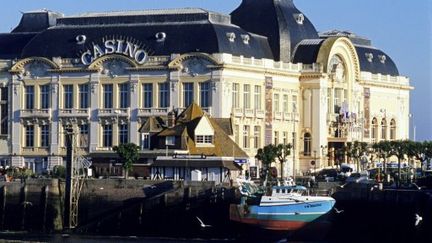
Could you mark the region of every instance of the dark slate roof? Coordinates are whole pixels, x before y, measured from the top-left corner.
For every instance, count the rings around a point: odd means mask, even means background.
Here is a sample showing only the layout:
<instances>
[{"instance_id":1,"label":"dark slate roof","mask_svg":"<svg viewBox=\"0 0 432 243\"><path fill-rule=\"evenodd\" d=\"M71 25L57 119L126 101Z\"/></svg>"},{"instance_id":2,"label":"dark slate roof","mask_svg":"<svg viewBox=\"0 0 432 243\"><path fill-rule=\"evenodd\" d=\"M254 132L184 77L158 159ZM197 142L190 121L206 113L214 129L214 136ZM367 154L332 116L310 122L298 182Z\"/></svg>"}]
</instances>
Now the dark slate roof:
<instances>
[{"instance_id":1,"label":"dark slate roof","mask_svg":"<svg viewBox=\"0 0 432 243\"><path fill-rule=\"evenodd\" d=\"M228 53L239 56L274 59L271 50L265 37L249 33L230 22L230 16L211 12L200 9L176 9L172 10L155 10L120 12L92 13L55 19L57 24L52 27L39 29L33 26L28 28L41 31L25 45L18 45L11 48L16 49L23 49L19 56L23 58L33 56L37 56L50 58L54 57L77 58L94 43L102 44L103 39L112 37L129 38L139 43L147 48L150 55L170 55L174 53L180 54L192 52L217 53ZM166 35L165 41L157 42L155 35L163 31ZM78 35L86 35L86 43L79 45L76 40ZM236 37L232 43L229 39L227 33L234 33ZM22 21L17 29L23 30L27 27ZM248 43L244 43L242 36L246 35L250 38ZM10 34L5 34L0 37L0 44L4 38L8 39Z\"/></svg>"},{"instance_id":2,"label":"dark slate roof","mask_svg":"<svg viewBox=\"0 0 432 243\"><path fill-rule=\"evenodd\" d=\"M389 56L382 51L371 46L354 45L356 49L359 58L361 71L370 72L375 74L379 73L384 75L399 76L399 72L397 66ZM294 63L300 63L309 64L316 63L319 51L324 40L325 39L314 39L310 40L304 40L300 42L296 49L293 60ZM373 55L372 62L369 62L367 52ZM385 55L385 61L381 63L380 57Z\"/></svg>"},{"instance_id":3,"label":"dark slate roof","mask_svg":"<svg viewBox=\"0 0 432 243\"><path fill-rule=\"evenodd\" d=\"M324 39L307 39L300 42L295 49L295 50L293 58L293 63L298 63L311 64L316 62L317 58L321 45L324 41Z\"/></svg>"},{"instance_id":4,"label":"dark slate roof","mask_svg":"<svg viewBox=\"0 0 432 243\"><path fill-rule=\"evenodd\" d=\"M21 53L23 49L31 39L35 37L37 33L12 33L10 34L0 34L0 59L14 59L19 58L21 57Z\"/></svg>"},{"instance_id":5,"label":"dark slate roof","mask_svg":"<svg viewBox=\"0 0 432 243\"><path fill-rule=\"evenodd\" d=\"M375 74L379 73L384 75L399 76L399 72L397 67L393 60L387 54L380 50L372 47L364 46L356 46L356 50L359 57L360 65L360 70L370 72ZM371 53L373 56L371 63L367 57ZM385 55L385 61L381 62L381 57Z\"/></svg>"},{"instance_id":6,"label":"dark slate roof","mask_svg":"<svg viewBox=\"0 0 432 243\"><path fill-rule=\"evenodd\" d=\"M38 10L24 13L18 25L11 33L34 32L39 32L44 30L56 24L57 19L63 16L63 14L44 9L42 10Z\"/></svg>"},{"instance_id":7,"label":"dark slate roof","mask_svg":"<svg viewBox=\"0 0 432 243\"><path fill-rule=\"evenodd\" d=\"M269 43L276 61L291 62L295 46L304 39L314 39L319 37L315 28L308 18L304 16L303 24L299 24L296 20L296 17L302 13L296 8L292 0L243 0L242 4L235 10L231 14L232 21L233 23L250 32L262 35L268 37Z\"/></svg>"}]
</instances>

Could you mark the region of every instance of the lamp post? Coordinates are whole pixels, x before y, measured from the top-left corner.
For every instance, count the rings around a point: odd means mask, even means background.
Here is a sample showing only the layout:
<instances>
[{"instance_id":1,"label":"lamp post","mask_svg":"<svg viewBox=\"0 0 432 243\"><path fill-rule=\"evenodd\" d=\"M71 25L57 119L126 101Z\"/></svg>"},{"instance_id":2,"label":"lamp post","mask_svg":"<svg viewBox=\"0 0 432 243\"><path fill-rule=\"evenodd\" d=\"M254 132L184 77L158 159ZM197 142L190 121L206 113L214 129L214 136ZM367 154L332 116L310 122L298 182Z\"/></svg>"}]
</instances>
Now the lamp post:
<instances>
[{"instance_id":1,"label":"lamp post","mask_svg":"<svg viewBox=\"0 0 432 243\"><path fill-rule=\"evenodd\" d=\"M295 123L296 125L296 114L297 110L296 105L297 104L293 103L293 110L292 117L293 127L292 138L292 142L293 160L293 179L295 183L296 171L296 162L295 158L296 152L296 128Z\"/></svg>"}]
</instances>

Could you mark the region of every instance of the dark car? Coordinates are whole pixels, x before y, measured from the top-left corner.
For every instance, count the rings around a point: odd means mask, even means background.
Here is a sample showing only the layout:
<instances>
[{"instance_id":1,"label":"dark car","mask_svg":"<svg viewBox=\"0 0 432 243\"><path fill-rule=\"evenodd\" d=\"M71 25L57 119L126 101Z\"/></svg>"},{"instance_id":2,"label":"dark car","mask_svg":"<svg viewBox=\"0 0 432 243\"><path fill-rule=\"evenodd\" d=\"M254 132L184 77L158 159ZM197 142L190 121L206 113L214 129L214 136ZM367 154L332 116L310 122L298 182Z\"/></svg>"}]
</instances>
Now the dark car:
<instances>
[{"instance_id":1,"label":"dark car","mask_svg":"<svg viewBox=\"0 0 432 243\"><path fill-rule=\"evenodd\" d=\"M320 181L335 181L338 176L338 171L335 169L324 169L319 172L318 171L317 180Z\"/></svg>"}]
</instances>

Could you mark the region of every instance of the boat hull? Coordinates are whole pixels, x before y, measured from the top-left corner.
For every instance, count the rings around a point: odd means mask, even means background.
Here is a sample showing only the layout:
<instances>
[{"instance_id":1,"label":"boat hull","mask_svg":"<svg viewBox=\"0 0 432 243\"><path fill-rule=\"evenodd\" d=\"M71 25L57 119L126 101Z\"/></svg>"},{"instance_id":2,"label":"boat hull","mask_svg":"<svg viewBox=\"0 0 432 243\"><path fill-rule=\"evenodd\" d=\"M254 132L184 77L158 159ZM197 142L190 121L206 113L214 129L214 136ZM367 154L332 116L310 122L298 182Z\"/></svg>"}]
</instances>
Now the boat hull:
<instances>
[{"instance_id":1,"label":"boat hull","mask_svg":"<svg viewBox=\"0 0 432 243\"><path fill-rule=\"evenodd\" d=\"M331 200L327 201L310 203L303 203L292 205L286 205L264 206L254 205L250 206L246 205L238 205L234 204L230 205L230 219L237 222L251 225L270 230L285 231L295 231L304 227L308 224L317 220L321 217L329 212L334 207L334 201Z\"/></svg>"}]
</instances>

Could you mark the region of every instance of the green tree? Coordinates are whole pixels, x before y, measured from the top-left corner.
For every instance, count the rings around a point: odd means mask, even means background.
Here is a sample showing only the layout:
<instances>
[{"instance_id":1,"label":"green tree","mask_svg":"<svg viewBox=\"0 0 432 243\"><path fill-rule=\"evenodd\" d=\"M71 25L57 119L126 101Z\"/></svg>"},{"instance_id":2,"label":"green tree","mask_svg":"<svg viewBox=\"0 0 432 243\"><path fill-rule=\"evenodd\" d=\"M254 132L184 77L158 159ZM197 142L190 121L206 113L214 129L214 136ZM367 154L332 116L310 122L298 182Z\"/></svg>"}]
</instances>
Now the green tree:
<instances>
[{"instance_id":1,"label":"green tree","mask_svg":"<svg viewBox=\"0 0 432 243\"><path fill-rule=\"evenodd\" d=\"M425 169L429 170L430 168L429 163L430 165L430 161L432 158L432 141L425 141L423 144L423 145L425 160L425 161L429 162L427 164L427 168Z\"/></svg>"},{"instance_id":2,"label":"green tree","mask_svg":"<svg viewBox=\"0 0 432 243\"><path fill-rule=\"evenodd\" d=\"M383 160L383 172L385 176L384 179L385 182L387 182L387 167L386 169L387 160L390 156L391 148L390 142L388 141L381 141L373 144L372 147L377 157Z\"/></svg>"},{"instance_id":3,"label":"green tree","mask_svg":"<svg viewBox=\"0 0 432 243\"><path fill-rule=\"evenodd\" d=\"M405 157L406 153L407 154L409 140L399 140L397 141L390 141L391 151L391 155L396 156L398 160L398 170L397 183L397 187L400 187L401 183L401 176L402 178L401 169L401 162Z\"/></svg>"},{"instance_id":4,"label":"green tree","mask_svg":"<svg viewBox=\"0 0 432 243\"><path fill-rule=\"evenodd\" d=\"M117 152L118 155L122 161L123 165L125 179L126 179L128 178L128 174L134 163L139 160L139 151L140 147L133 143L127 143L123 144L118 145L120 146L116 146L112 149Z\"/></svg>"},{"instance_id":5,"label":"green tree","mask_svg":"<svg viewBox=\"0 0 432 243\"><path fill-rule=\"evenodd\" d=\"M285 163L287 158L291 153L291 151L292 145L288 143L289 144L280 144L276 146L276 152L277 158L280 164L280 171L281 179L283 178L284 164Z\"/></svg>"},{"instance_id":6,"label":"green tree","mask_svg":"<svg viewBox=\"0 0 432 243\"><path fill-rule=\"evenodd\" d=\"M268 145L263 148L258 149L257 153L255 157L257 159L262 162L264 174L264 185L266 186L267 184L269 171L271 166L271 163L275 162L275 160L277 156L277 147L272 144Z\"/></svg>"},{"instance_id":7,"label":"green tree","mask_svg":"<svg viewBox=\"0 0 432 243\"><path fill-rule=\"evenodd\" d=\"M367 143L365 142L354 141L353 143L348 141L346 149L347 155L347 156L353 159L355 162L357 166L357 171L360 171L360 158L367 153Z\"/></svg>"}]
</instances>

